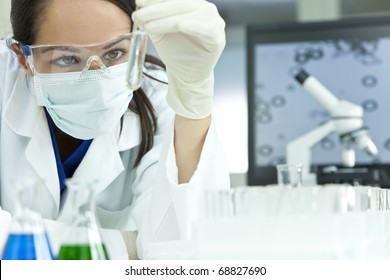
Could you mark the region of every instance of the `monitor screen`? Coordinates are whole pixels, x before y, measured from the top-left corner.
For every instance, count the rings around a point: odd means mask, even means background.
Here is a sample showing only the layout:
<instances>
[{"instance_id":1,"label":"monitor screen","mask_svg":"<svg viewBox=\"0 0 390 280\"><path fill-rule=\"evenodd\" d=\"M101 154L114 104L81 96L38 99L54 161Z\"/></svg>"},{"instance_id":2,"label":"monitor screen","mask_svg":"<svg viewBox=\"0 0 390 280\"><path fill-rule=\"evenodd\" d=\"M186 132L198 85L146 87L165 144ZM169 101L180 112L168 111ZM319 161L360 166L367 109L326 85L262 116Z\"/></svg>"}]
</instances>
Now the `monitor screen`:
<instances>
[{"instance_id":1,"label":"monitor screen","mask_svg":"<svg viewBox=\"0 0 390 280\"><path fill-rule=\"evenodd\" d=\"M311 131L330 120L330 113L306 91L294 78L297 69L304 69L318 80L333 93L336 98L351 102L363 108L363 125L367 127L371 136L379 151L379 157L374 159L356 147L356 166L386 166L390 164L390 109L390 18L357 18L353 19L329 22L289 23L266 25L248 26L247 31L248 99L248 160L248 185L263 185L276 183L276 164L286 162L286 147L289 142ZM341 166L341 147L338 133L331 133L316 144L311 150L311 169L321 166Z\"/></svg>"}]
</instances>

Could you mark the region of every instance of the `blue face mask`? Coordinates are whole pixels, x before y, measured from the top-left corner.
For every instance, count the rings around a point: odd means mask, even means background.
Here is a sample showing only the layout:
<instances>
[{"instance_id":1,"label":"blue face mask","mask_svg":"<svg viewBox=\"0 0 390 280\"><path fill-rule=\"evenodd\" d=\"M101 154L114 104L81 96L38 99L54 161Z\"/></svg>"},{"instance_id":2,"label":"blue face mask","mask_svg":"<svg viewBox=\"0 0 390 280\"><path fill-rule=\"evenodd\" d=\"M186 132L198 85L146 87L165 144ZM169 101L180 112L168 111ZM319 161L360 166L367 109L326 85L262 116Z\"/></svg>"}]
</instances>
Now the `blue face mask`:
<instances>
[{"instance_id":1,"label":"blue face mask","mask_svg":"<svg viewBox=\"0 0 390 280\"><path fill-rule=\"evenodd\" d=\"M35 75L33 79L37 101L38 105L44 106L47 110L57 127L67 134L75 138L84 140L91 139L109 132L114 129L125 112L133 96L133 92L127 88L125 80L127 68L127 63L123 63L109 68L105 70L89 70L80 77L80 72L52 74L43 74Z\"/></svg>"}]
</instances>

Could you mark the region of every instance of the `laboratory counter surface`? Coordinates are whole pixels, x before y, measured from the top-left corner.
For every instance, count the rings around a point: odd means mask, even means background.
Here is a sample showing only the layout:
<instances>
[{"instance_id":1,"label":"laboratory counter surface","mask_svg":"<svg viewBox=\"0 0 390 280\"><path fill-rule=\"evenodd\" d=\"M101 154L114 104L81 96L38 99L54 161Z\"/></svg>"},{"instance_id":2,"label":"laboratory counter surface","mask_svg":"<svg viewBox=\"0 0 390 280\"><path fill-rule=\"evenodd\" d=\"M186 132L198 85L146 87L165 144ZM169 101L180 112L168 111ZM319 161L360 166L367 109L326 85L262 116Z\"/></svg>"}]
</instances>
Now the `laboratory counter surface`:
<instances>
[{"instance_id":1,"label":"laboratory counter surface","mask_svg":"<svg viewBox=\"0 0 390 280\"><path fill-rule=\"evenodd\" d=\"M377 187L363 186L327 185L323 186L288 188L276 186L249 187L244 186L222 191L205 192L202 200L204 204L198 218L192 222L191 237L186 240L175 240L150 243L146 254L143 259L252 259L287 260L285 259L309 260L390 260L390 190ZM138 259L136 246L137 232L131 231L123 233L117 230L101 229L100 233L110 259ZM64 234L64 224L57 221L44 220L44 224L55 255L57 254ZM0 236L0 243L4 244L5 236Z\"/></svg>"}]
</instances>

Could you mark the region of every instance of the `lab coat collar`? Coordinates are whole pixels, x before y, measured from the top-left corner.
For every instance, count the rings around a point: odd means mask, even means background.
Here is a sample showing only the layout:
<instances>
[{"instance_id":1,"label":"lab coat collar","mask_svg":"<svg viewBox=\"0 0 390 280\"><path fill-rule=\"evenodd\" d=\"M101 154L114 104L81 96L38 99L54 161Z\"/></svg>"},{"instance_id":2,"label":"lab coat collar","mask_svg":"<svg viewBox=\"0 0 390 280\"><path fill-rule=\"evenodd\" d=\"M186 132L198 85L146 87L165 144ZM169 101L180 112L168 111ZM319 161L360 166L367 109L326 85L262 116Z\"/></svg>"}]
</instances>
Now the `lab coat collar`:
<instances>
[{"instance_id":1,"label":"lab coat collar","mask_svg":"<svg viewBox=\"0 0 390 280\"><path fill-rule=\"evenodd\" d=\"M127 110L123 118L123 124L120 132L120 125L117 127L116 134L118 138L117 144L119 152L125 151L137 146L141 144L141 128L139 115L129 110Z\"/></svg>"},{"instance_id":2,"label":"lab coat collar","mask_svg":"<svg viewBox=\"0 0 390 280\"><path fill-rule=\"evenodd\" d=\"M95 190L96 193L102 192L119 174L125 170L123 163L120 156L120 152L128 150L139 145L141 141L141 132L139 116L128 109L123 118L122 130L119 123L112 133L111 133L97 137L93 140L84 158L75 172L73 176L75 178L87 178L96 179Z\"/></svg>"},{"instance_id":3,"label":"lab coat collar","mask_svg":"<svg viewBox=\"0 0 390 280\"><path fill-rule=\"evenodd\" d=\"M31 88L32 86L32 78L29 78L20 68L12 92L3 112L3 117L5 122L11 130L12 130L17 134L22 136L31 138L41 120L41 115L43 112L42 107L38 106L35 96L33 96Z\"/></svg>"}]
</instances>

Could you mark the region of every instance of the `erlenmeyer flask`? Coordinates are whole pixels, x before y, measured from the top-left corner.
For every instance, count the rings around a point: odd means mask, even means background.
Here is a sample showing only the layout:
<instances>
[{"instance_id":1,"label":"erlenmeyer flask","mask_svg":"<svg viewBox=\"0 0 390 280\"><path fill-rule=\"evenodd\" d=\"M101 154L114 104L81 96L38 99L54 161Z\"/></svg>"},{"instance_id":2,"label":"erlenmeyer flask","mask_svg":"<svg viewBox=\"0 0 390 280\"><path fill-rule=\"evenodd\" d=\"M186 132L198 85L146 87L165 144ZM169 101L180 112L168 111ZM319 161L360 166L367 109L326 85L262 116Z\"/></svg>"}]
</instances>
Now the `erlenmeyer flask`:
<instances>
[{"instance_id":1,"label":"erlenmeyer flask","mask_svg":"<svg viewBox=\"0 0 390 280\"><path fill-rule=\"evenodd\" d=\"M93 188L93 182L81 180L69 179L66 182L69 193L69 198L72 205L73 212L72 217L72 221L64 238L61 244L58 256L58 260L105 260L109 259L105 246L100 236L98 225L95 214L95 200Z\"/></svg>"},{"instance_id":2,"label":"erlenmeyer flask","mask_svg":"<svg viewBox=\"0 0 390 280\"><path fill-rule=\"evenodd\" d=\"M48 237L44 227L41 215L36 211L39 198L39 183L32 180L27 180L14 183L17 194L16 208L14 216L13 215L9 234L3 252L2 259L7 260L49 260L54 259Z\"/></svg>"}]
</instances>

